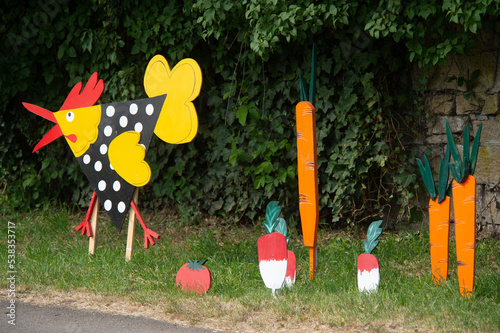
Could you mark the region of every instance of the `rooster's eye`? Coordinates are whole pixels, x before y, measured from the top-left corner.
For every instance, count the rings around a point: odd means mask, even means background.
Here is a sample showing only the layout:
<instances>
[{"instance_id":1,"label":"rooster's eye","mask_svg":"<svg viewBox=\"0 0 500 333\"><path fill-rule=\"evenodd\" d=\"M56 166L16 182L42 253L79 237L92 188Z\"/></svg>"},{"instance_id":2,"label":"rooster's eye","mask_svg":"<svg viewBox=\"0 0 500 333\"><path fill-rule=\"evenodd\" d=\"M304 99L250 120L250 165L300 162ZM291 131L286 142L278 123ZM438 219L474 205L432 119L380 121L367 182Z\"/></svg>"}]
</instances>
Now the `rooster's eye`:
<instances>
[{"instance_id":1,"label":"rooster's eye","mask_svg":"<svg viewBox=\"0 0 500 333\"><path fill-rule=\"evenodd\" d=\"M74 119L74 113L72 112L68 112L66 115L66 119L68 122L72 122Z\"/></svg>"}]
</instances>

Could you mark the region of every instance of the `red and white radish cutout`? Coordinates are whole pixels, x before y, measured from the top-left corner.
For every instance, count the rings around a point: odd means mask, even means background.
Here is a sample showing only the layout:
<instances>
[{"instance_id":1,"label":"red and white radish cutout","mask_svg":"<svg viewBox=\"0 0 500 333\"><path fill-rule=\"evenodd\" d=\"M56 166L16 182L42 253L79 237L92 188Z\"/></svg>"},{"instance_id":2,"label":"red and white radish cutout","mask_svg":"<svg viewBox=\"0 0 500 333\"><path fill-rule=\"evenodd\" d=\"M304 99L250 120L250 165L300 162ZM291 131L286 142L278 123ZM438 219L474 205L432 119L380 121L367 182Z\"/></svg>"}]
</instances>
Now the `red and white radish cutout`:
<instances>
[{"instance_id":1,"label":"red and white radish cutout","mask_svg":"<svg viewBox=\"0 0 500 333\"><path fill-rule=\"evenodd\" d=\"M379 264L378 260L374 255L370 254L362 253L358 258L358 287L360 292L368 291L367 292L376 290L379 284L380 280Z\"/></svg>"},{"instance_id":2,"label":"red and white radish cutout","mask_svg":"<svg viewBox=\"0 0 500 333\"><path fill-rule=\"evenodd\" d=\"M263 224L268 234L260 237L257 243L259 256L259 266L260 272L266 286L273 290L273 296L275 296L277 290L281 289L285 285L291 287L295 283L296 271L296 258L294 253L286 248L289 240L286 222L283 218L278 217L281 211L277 201L274 201L269 203L266 209L266 219Z\"/></svg>"},{"instance_id":3,"label":"red and white radish cutout","mask_svg":"<svg viewBox=\"0 0 500 333\"><path fill-rule=\"evenodd\" d=\"M260 237L257 242L258 250L259 268L261 276L267 288L270 288L275 296L276 290L281 289L284 283L287 270L288 257L286 239L284 235L278 232L274 232Z\"/></svg>"},{"instance_id":4,"label":"red and white radish cutout","mask_svg":"<svg viewBox=\"0 0 500 333\"><path fill-rule=\"evenodd\" d=\"M380 227L382 220L379 220L371 223L368 229L367 239L364 243L365 253L359 255L357 263L357 274L358 288L360 292L368 292L376 291L380 282L380 266L377 258L371 253L379 243L377 239L383 231Z\"/></svg>"},{"instance_id":5,"label":"red and white radish cutout","mask_svg":"<svg viewBox=\"0 0 500 333\"><path fill-rule=\"evenodd\" d=\"M294 285L296 277L296 257L293 251L288 250L287 253L288 253L287 264L287 270L285 278L285 285L290 288Z\"/></svg>"}]
</instances>

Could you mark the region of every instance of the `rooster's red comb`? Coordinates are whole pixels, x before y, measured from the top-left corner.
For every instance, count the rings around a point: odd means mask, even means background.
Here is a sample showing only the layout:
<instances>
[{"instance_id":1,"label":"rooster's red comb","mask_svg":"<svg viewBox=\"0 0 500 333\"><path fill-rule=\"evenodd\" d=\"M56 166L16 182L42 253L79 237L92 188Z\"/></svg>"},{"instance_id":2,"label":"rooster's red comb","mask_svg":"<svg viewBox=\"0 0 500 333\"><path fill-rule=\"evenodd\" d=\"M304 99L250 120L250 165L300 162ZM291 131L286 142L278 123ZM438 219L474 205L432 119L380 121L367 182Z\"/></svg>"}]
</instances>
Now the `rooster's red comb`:
<instances>
[{"instance_id":1,"label":"rooster's red comb","mask_svg":"<svg viewBox=\"0 0 500 333\"><path fill-rule=\"evenodd\" d=\"M91 76L82 92L82 81L76 84L68 95L60 110L64 110L82 108L91 106L95 104L101 95L104 89L104 84L103 79L99 80L97 72L94 72Z\"/></svg>"}]
</instances>

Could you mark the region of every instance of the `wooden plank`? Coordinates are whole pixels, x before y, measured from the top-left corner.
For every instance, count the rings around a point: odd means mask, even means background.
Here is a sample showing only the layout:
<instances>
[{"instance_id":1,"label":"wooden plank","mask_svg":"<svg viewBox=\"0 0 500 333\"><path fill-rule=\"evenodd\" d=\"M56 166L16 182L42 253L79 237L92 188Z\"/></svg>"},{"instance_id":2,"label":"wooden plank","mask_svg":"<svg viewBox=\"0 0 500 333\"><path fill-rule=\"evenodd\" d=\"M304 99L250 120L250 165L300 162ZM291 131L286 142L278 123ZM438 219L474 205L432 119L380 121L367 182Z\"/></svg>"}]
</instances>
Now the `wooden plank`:
<instances>
[{"instance_id":1,"label":"wooden plank","mask_svg":"<svg viewBox=\"0 0 500 333\"><path fill-rule=\"evenodd\" d=\"M91 221L91 225L92 235L89 239L89 253L91 254L95 254L96 244L97 231L97 227L99 208L99 200L100 199L96 198L95 205L92 214Z\"/></svg>"},{"instance_id":2,"label":"wooden plank","mask_svg":"<svg viewBox=\"0 0 500 333\"><path fill-rule=\"evenodd\" d=\"M126 259L127 261L131 260L133 252L133 242L135 234L135 219L136 215L134 210L130 208L129 213L129 220L127 237L126 254ZM133 199L136 203L138 200L138 196L139 188L136 188L133 197L132 201Z\"/></svg>"}]
</instances>

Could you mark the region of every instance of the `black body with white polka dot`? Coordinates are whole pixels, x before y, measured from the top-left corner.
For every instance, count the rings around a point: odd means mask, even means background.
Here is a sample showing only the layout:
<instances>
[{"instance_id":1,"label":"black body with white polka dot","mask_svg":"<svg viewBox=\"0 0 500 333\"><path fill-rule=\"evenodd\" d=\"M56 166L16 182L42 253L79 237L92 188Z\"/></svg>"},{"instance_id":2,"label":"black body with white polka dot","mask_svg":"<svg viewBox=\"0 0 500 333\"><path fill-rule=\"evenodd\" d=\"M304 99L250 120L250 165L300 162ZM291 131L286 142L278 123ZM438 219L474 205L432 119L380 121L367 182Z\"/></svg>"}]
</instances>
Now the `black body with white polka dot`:
<instances>
[{"instance_id":1,"label":"black body with white polka dot","mask_svg":"<svg viewBox=\"0 0 500 333\"><path fill-rule=\"evenodd\" d=\"M134 192L135 186L128 183L115 171L110 163L108 155L109 145L116 137L125 132L134 131L141 134L139 144L143 145L146 151L148 150L156 124L167 95L162 95L156 97L101 105L101 120L98 126L98 138L83 155L77 158L78 162L94 189L104 209L108 214L116 229L120 232ZM122 153L127 154L127 150Z\"/></svg>"}]
</instances>

